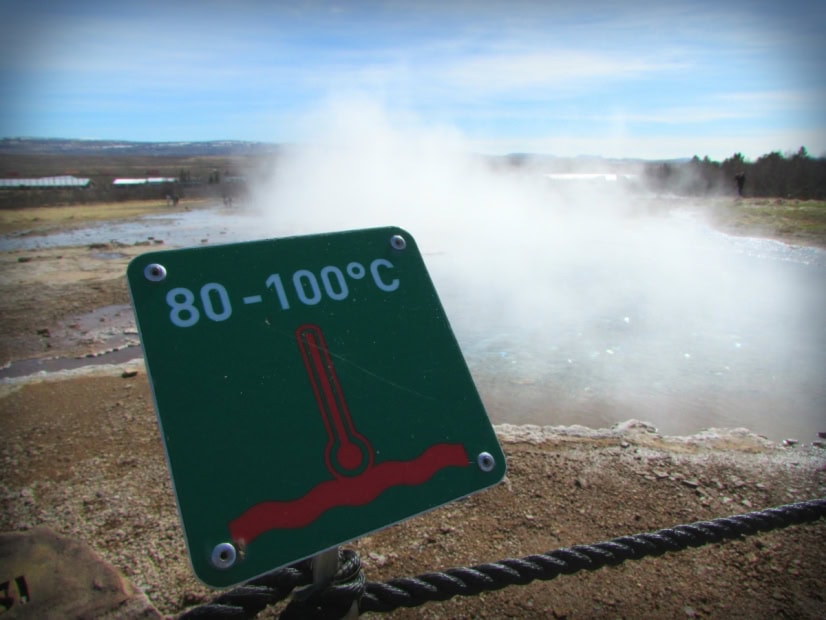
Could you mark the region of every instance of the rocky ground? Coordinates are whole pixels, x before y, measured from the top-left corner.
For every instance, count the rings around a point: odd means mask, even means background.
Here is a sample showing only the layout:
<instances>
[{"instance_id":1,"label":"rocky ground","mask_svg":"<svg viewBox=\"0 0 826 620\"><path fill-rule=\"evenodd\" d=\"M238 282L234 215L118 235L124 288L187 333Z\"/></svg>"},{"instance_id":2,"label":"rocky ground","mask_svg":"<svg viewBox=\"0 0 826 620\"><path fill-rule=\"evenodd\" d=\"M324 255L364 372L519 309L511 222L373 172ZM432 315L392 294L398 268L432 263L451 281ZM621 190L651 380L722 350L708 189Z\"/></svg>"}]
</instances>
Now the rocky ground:
<instances>
[{"instance_id":1,"label":"rocky ground","mask_svg":"<svg viewBox=\"0 0 826 620\"><path fill-rule=\"evenodd\" d=\"M506 481L492 489L357 541L353 546L363 559L367 578L372 581L529 554L826 495L826 459L822 450L811 446L782 447L743 432L685 439L664 439L642 424L608 431L499 427L510 467ZM138 375L123 379L121 368L104 369L91 376L56 378L5 386L0 401L0 421L5 435L0 450L4 473L0 496L0 531L19 531L42 525L87 543L128 577L162 613L173 615L213 594L194 579L188 565L145 375L137 364ZM818 618L826 616L826 523L802 526L579 575L393 613L391 617L627 617L767 617Z\"/></svg>"},{"instance_id":2,"label":"rocky ground","mask_svg":"<svg viewBox=\"0 0 826 620\"><path fill-rule=\"evenodd\" d=\"M506 480L496 487L349 544L358 551L370 582L518 556L808 499L826 497L826 450L808 442L790 446L773 443L742 430L713 432L689 438L663 438L645 424L627 424L613 429L498 427L510 467ZM85 543L120 570L162 614L173 616L215 595L191 576L145 374L141 361L0 382L0 531L28 531L40 524ZM826 522L819 522L553 580L394 612L393 618L535 617L540 618L733 618L824 618L826 609ZM0 357L4 362L35 357L85 357L135 336L119 333L115 312L89 315L96 309L128 304L123 270L128 259L147 248L131 246L0 253Z\"/></svg>"}]
</instances>

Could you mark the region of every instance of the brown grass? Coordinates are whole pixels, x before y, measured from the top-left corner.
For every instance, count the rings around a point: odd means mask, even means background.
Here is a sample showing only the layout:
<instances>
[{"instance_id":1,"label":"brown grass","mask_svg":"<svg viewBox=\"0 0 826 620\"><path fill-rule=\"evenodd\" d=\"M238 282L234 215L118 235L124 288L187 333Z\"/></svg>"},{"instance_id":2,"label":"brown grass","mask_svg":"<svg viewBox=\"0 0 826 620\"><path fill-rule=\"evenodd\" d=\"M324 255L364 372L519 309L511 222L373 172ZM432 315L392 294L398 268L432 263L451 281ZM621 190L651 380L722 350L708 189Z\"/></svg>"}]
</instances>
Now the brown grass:
<instances>
[{"instance_id":1,"label":"brown grass","mask_svg":"<svg viewBox=\"0 0 826 620\"><path fill-rule=\"evenodd\" d=\"M206 200L181 200L177 206L169 207L164 200L129 201L123 202L51 207L30 207L15 209L0 209L0 235L23 231L47 232L53 230L81 227L93 222L112 220L134 219L147 215L162 213L177 213L205 206Z\"/></svg>"},{"instance_id":2,"label":"brown grass","mask_svg":"<svg viewBox=\"0 0 826 620\"><path fill-rule=\"evenodd\" d=\"M813 246L826 249L826 202L783 199L776 198L714 201L707 206L712 224L719 229L730 234L772 238L793 244Z\"/></svg>"}]
</instances>

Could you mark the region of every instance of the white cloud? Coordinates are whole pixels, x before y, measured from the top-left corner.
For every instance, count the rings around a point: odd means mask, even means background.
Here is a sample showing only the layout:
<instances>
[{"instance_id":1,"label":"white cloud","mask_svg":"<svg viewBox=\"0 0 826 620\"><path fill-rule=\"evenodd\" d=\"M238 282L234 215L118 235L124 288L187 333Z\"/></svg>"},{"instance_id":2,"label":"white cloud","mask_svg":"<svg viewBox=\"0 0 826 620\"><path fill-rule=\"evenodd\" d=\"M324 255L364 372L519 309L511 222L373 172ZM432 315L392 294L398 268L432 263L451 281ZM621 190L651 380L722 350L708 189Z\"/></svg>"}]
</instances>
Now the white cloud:
<instances>
[{"instance_id":1,"label":"white cloud","mask_svg":"<svg viewBox=\"0 0 826 620\"><path fill-rule=\"evenodd\" d=\"M615 54L603 54L572 49L559 49L507 54L483 54L456 59L441 68L436 67L436 76L446 84L451 84L458 88L471 89L476 93L496 93L527 89L541 89L547 94L546 89L596 80L618 80L642 77L678 69L679 65L673 63L652 61L632 56L621 57Z\"/></svg>"},{"instance_id":2,"label":"white cloud","mask_svg":"<svg viewBox=\"0 0 826 620\"><path fill-rule=\"evenodd\" d=\"M109 123L137 133L134 119L140 115L157 133L184 140L202 124L199 136L219 130L228 138L256 135L255 119L266 119L272 141L300 139L292 124L300 112L341 91L363 92L397 110L412 110L430 123L451 124L486 144L512 145L494 152L535 150L560 153L559 144L576 154L600 152L601 143L634 154L664 149L639 133L659 133L685 156L692 140L722 141L723 155L729 155L728 140L759 144L763 135L782 141L767 148L796 148L789 136L807 133L781 127L824 127L822 82L806 81L792 59L802 57L801 44L789 48L790 16L779 20L777 28L766 15L711 3L597 2L584 7L529 1L478 3L397 2L341 5L341 12L323 2L279 3L216 0L186 4L149 1L147 5L94 6L81 0L72 10L36 15L28 8L17 27L0 24L0 80L15 87L4 86L20 122L52 127L68 121L87 135L102 133L95 123L100 110L107 110ZM804 144L817 154L818 129ZM824 52L822 43L810 49L815 60ZM766 40L786 46L775 51L765 45ZM727 127L725 139L711 128ZM598 134L613 136L614 143L596 138ZM729 122L739 127L737 135L727 130ZM180 109L192 110L182 121Z\"/></svg>"}]
</instances>

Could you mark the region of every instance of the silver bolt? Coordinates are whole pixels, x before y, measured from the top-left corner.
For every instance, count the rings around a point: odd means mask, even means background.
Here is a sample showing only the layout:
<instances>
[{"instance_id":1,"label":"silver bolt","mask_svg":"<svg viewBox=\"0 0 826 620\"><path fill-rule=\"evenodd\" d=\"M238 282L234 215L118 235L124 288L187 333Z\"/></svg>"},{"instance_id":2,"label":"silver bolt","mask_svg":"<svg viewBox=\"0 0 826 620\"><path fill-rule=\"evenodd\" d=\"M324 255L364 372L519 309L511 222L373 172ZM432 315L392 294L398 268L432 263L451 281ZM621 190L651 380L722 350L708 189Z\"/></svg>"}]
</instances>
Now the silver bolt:
<instances>
[{"instance_id":1,"label":"silver bolt","mask_svg":"<svg viewBox=\"0 0 826 620\"><path fill-rule=\"evenodd\" d=\"M393 249L398 250L404 250L406 247L406 241L404 237L400 235L393 235L390 240L390 244Z\"/></svg>"},{"instance_id":2,"label":"silver bolt","mask_svg":"<svg viewBox=\"0 0 826 620\"><path fill-rule=\"evenodd\" d=\"M492 471L495 467L496 463L494 457L490 453L486 452L481 452L477 457L477 463L480 469L484 472L488 472Z\"/></svg>"},{"instance_id":3,"label":"silver bolt","mask_svg":"<svg viewBox=\"0 0 826 620\"><path fill-rule=\"evenodd\" d=\"M167 269L162 265L157 263L153 263L146 266L144 273L146 279L152 282L161 282L167 277Z\"/></svg>"},{"instance_id":4,"label":"silver bolt","mask_svg":"<svg viewBox=\"0 0 826 620\"><path fill-rule=\"evenodd\" d=\"M216 545L211 554L211 563L217 568L223 570L230 568L235 564L237 557L237 552L234 546L229 543L221 543Z\"/></svg>"}]
</instances>

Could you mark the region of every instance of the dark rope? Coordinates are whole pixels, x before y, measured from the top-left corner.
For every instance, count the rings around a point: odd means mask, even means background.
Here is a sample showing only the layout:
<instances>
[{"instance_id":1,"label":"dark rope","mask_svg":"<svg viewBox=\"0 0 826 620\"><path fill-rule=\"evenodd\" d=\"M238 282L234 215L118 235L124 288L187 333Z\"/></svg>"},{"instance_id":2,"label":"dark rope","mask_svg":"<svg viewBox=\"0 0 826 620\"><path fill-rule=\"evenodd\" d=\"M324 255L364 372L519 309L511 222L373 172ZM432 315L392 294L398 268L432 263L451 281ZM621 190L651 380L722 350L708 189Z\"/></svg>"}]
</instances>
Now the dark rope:
<instances>
[{"instance_id":1,"label":"dark rope","mask_svg":"<svg viewBox=\"0 0 826 620\"><path fill-rule=\"evenodd\" d=\"M344 617L350 609L361 597L365 590L365 579L358 556L353 550L339 550L339 567L331 582L318 587L314 584L296 593L289 604L279 617L285 620L337 620Z\"/></svg>"},{"instance_id":2,"label":"dark rope","mask_svg":"<svg viewBox=\"0 0 826 620\"><path fill-rule=\"evenodd\" d=\"M253 618L264 608L287 598L295 588L312 583L312 569L308 560L266 574L254 580L223 593L207 604L196 607L179 616L179 620L210 619L240 619Z\"/></svg>"},{"instance_id":3,"label":"dark rope","mask_svg":"<svg viewBox=\"0 0 826 620\"><path fill-rule=\"evenodd\" d=\"M456 596L470 596L514 585L524 585L536 580L550 580L561 574L573 574L582 570L594 571L603 567L677 551L819 520L826 516L826 499L817 499L763 510L617 538L604 542L558 549L550 552L469 567L461 567L378 583L365 583L358 556L351 550L341 550L339 569L332 582L325 588L309 587L298 591L280 617L290 620L297 618L326 619L341 618L357 600L359 612L388 612L403 607L415 607L431 601L444 601ZM221 619L252 618L266 606L285 599L295 588L313 583L310 563L306 561L271 573L220 595L213 602L188 611L178 620L200 618Z\"/></svg>"},{"instance_id":4,"label":"dark rope","mask_svg":"<svg viewBox=\"0 0 826 620\"><path fill-rule=\"evenodd\" d=\"M442 601L457 596L470 596L516 584L523 585L536 580L550 580L561 574L572 574L582 570L596 570L605 566L615 566L627 560L637 560L650 556L658 556L670 551L676 551L818 520L826 515L826 499L818 499L727 517L664 529L654 532L621 537L591 545L579 545L519 559L509 559L467 568L455 568L440 572L428 573L412 578L393 579L383 583L368 583L359 604L359 612L388 612L401 607L414 607L430 601Z\"/></svg>"}]
</instances>

